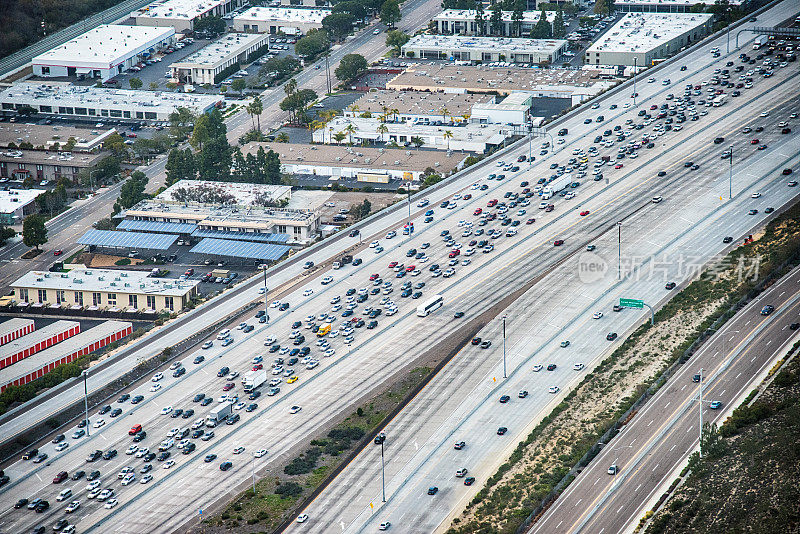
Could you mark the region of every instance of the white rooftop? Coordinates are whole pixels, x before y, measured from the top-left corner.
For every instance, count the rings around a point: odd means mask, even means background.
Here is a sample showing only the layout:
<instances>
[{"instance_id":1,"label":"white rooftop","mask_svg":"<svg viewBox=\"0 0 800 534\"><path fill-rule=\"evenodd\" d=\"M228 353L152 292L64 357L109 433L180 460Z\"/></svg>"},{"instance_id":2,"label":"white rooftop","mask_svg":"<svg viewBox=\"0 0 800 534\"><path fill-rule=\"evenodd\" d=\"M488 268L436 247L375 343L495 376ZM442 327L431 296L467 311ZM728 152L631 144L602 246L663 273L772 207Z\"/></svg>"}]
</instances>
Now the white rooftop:
<instances>
[{"instance_id":1,"label":"white rooftop","mask_svg":"<svg viewBox=\"0 0 800 534\"><path fill-rule=\"evenodd\" d=\"M155 2L146 6L138 11L132 13L132 16L144 16L154 18L181 18L189 20L204 14L210 10L226 3L229 0L167 0L160 2Z\"/></svg>"},{"instance_id":2,"label":"white rooftop","mask_svg":"<svg viewBox=\"0 0 800 534\"><path fill-rule=\"evenodd\" d=\"M178 107L186 107L197 113L205 110L220 101L220 96L154 91L142 91L75 86L68 84L46 83L18 83L0 93L0 102L25 103L39 105L62 106L82 106L98 108L105 107L110 108L129 109L139 107L145 110L160 113L169 113Z\"/></svg>"},{"instance_id":3,"label":"white rooftop","mask_svg":"<svg viewBox=\"0 0 800 534\"><path fill-rule=\"evenodd\" d=\"M39 195L47 191L43 189L10 189L6 191L0 190L0 214L9 214L15 211L21 207L29 203Z\"/></svg>"},{"instance_id":4,"label":"white rooftop","mask_svg":"<svg viewBox=\"0 0 800 534\"><path fill-rule=\"evenodd\" d=\"M468 140L478 142L489 142L494 143L494 138L502 141L503 137L497 137L501 131L506 131L509 127L499 124L476 124L470 123L460 126L443 126L427 125L409 122L389 122L383 123L388 131L383 135L377 131L378 119L374 118L348 117L337 116L326 124L336 131L344 131L348 124L353 124L359 137L374 139L386 138L390 135L403 135L410 136L417 135L433 137L442 136L444 132L449 130L453 135L452 140Z\"/></svg>"},{"instance_id":5,"label":"white rooftop","mask_svg":"<svg viewBox=\"0 0 800 534\"><path fill-rule=\"evenodd\" d=\"M323 18L331 14L331 9L314 8L308 9L289 7L253 7L234 18L237 20L245 20L287 22L296 22L317 23L321 24Z\"/></svg>"},{"instance_id":6,"label":"white rooftop","mask_svg":"<svg viewBox=\"0 0 800 534\"><path fill-rule=\"evenodd\" d=\"M191 191L204 189L232 196L232 202L219 202L219 204L234 204L240 206L255 206L257 198L263 199L278 200L291 197L291 186L262 184L206 181L202 180L181 180L159 194L155 200L180 202L184 199L175 196L182 190Z\"/></svg>"},{"instance_id":7,"label":"white rooftop","mask_svg":"<svg viewBox=\"0 0 800 534\"><path fill-rule=\"evenodd\" d=\"M434 20L450 21L475 21L476 17L476 10L446 9L434 17ZM522 23L536 23L540 18L541 11L523 11ZM513 11L501 11L503 22L513 22ZM551 22L555 19L556 11L546 11L547 21ZM488 10L484 12L484 19L488 22L492 12Z\"/></svg>"},{"instance_id":8,"label":"white rooftop","mask_svg":"<svg viewBox=\"0 0 800 534\"><path fill-rule=\"evenodd\" d=\"M2 340L5 336L24 329L30 328L34 326L34 321L31 319L14 317L0 323L0 344L3 344Z\"/></svg>"},{"instance_id":9,"label":"white rooftop","mask_svg":"<svg viewBox=\"0 0 800 534\"><path fill-rule=\"evenodd\" d=\"M605 33L589 48L586 52L631 52L642 53L656 48L680 36L694 28L704 24L712 18L713 14L693 13L628 13Z\"/></svg>"},{"instance_id":10,"label":"white rooftop","mask_svg":"<svg viewBox=\"0 0 800 534\"><path fill-rule=\"evenodd\" d=\"M175 33L173 28L119 25L101 25L75 38L32 59L32 64L56 65L67 64L71 65L77 62L107 63L110 65L128 53L147 45L153 41L160 41Z\"/></svg>"},{"instance_id":11,"label":"white rooftop","mask_svg":"<svg viewBox=\"0 0 800 534\"><path fill-rule=\"evenodd\" d=\"M493 37L482 37L451 35L416 35L403 47L414 48L427 48L443 50L484 50L514 52L519 53L533 52L551 54L556 52L568 43L564 40Z\"/></svg>"},{"instance_id":12,"label":"white rooftop","mask_svg":"<svg viewBox=\"0 0 800 534\"><path fill-rule=\"evenodd\" d=\"M708 0L617 0L613 3L617 6L629 6L640 5L655 6L659 5L668 6L681 6L688 7L700 4L709 4ZM741 5L742 0L728 0L728 5Z\"/></svg>"},{"instance_id":13,"label":"white rooftop","mask_svg":"<svg viewBox=\"0 0 800 534\"><path fill-rule=\"evenodd\" d=\"M33 348L41 342L47 339L69 331L76 326L80 326L79 322L64 320L58 320L17 339L3 346L3 352L6 354L15 354L26 349Z\"/></svg>"},{"instance_id":14,"label":"white rooftop","mask_svg":"<svg viewBox=\"0 0 800 534\"><path fill-rule=\"evenodd\" d=\"M190 280L182 281L174 279L151 278L148 271L90 269L74 269L65 273L54 273L38 271L30 271L12 283L12 287L59 290L75 290L87 292L112 292L145 294L181 297L199 284L199 280Z\"/></svg>"},{"instance_id":15,"label":"white rooftop","mask_svg":"<svg viewBox=\"0 0 800 534\"><path fill-rule=\"evenodd\" d=\"M264 34L255 34L233 33L228 34L177 62L171 65L172 68L178 68L190 65L199 65L212 67L221 62L244 51L253 44L258 41L264 39Z\"/></svg>"}]
</instances>

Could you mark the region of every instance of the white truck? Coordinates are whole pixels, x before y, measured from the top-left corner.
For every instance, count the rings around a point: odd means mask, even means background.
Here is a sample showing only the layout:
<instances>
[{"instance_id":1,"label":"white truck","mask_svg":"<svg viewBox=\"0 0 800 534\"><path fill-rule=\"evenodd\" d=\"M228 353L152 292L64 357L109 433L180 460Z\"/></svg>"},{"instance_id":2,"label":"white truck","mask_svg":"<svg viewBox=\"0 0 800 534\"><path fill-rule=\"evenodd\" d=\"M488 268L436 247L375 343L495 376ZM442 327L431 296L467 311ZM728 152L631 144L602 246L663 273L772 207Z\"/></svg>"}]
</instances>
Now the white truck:
<instances>
[{"instance_id":1,"label":"white truck","mask_svg":"<svg viewBox=\"0 0 800 534\"><path fill-rule=\"evenodd\" d=\"M223 402L215 408L211 410L209 414L206 418L206 426L211 428L215 427L227 418L232 412L232 405L228 402Z\"/></svg>"},{"instance_id":2,"label":"white truck","mask_svg":"<svg viewBox=\"0 0 800 534\"><path fill-rule=\"evenodd\" d=\"M572 175L568 173L555 179L551 182L545 185L542 190L542 199L547 200L560 191L568 187L572 182Z\"/></svg>"},{"instance_id":3,"label":"white truck","mask_svg":"<svg viewBox=\"0 0 800 534\"><path fill-rule=\"evenodd\" d=\"M267 382L267 372L264 368L259 370L253 370L246 372L242 380L245 393L249 393Z\"/></svg>"},{"instance_id":4,"label":"white truck","mask_svg":"<svg viewBox=\"0 0 800 534\"><path fill-rule=\"evenodd\" d=\"M713 107L719 107L723 105L725 103L726 99L726 95L722 94L723 95L719 95L712 101Z\"/></svg>"},{"instance_id":5,"label":"white truck","mask_svg":"<svg viewBox=\"0 0 800 534\"><path fill-rule=\"evenodd\" d=\"M758 50L768 42L768 37L765 35L759 35L754 41L753 46L753 50Z\"/></svg>"}]
</instances>

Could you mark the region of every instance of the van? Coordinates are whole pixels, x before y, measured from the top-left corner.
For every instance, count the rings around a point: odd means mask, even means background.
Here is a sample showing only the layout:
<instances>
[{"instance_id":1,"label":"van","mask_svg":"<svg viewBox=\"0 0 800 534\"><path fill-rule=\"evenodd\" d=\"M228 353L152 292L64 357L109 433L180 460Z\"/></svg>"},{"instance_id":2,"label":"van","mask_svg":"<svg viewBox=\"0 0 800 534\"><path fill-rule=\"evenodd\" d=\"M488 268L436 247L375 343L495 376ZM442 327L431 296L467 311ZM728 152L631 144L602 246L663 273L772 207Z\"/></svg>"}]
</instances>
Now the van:
<instances>
[{"instance_id":1,"label":"van","mask_svg":"<svg viewBox=\"0 0 800 534\"><path fill-rule=\"evenodd\" d=\"M57 498L57 501L61 502L71 497L72 495L72 490L68 488L61 491Z\"/></svg>"},{"instance_id":2,"label":"van","mask_svg":"<svg viewBox=\"0 0 800 534\"><path fill-rule=\"evenodd\" d=\"M217 339L219 340L223 340L229 337L230 337L230 330L228 329L224 329L217 335Z\"/></svg>"},{"instance_id":3,"label":"van","mask_svg":"<svg viewBox=\"0 0 800 534\"><path fill-rule=\"evenodd\" d=\"M341 267L341 266L340 262L336 261L337 262L333 262L332 267L334 269L340 269Z\"/></svg>"}]
</instances>

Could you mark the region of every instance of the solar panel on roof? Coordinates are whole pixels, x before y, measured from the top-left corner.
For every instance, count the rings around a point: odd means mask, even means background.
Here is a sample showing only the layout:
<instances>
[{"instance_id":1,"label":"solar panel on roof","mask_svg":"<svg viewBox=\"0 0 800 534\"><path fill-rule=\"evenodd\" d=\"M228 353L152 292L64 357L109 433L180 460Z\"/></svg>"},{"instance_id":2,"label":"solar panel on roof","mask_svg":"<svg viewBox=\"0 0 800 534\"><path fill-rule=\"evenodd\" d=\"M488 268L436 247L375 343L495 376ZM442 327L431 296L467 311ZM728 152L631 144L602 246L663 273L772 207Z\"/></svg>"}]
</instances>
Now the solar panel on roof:
<instances>
[{"instance_id":1,"label":"solar panel on roof","mask_svg":"<svg viewBox=\"0 0 800 534\"><path fill-rule=\"evenodd\" d=\"M289 240L288 234L282 234L246 232L226 231L218 230L202 229L198 228L191 233L191 237L200 238L213 238L260 242L270 242L283 243Z\"/></svg>"},{"instance_id":2,"label":"solar panel on roof","mask_svg":"<svg viewBox=\"0 0 800 534\"><path fill-rule=\"evenodd\" d=\"M168 233L189 234L197 228L197 224L153 221L131 220L123 220L117 227L118 230L151 232L160 233Z\"/></svg>"},{"instance_id":3,"label":"solar panel on roof","mask_svg":"<svg viewBox=\"0 0 800 534\"><path fill-rule=\"evenodd\" d=\"M166 250L177 240L179 236L174 234L162 234L138 232L99 230L93 229L86 232L77 242L83 245L92 245L104 247L137 248L156 250Z\"/></svg>"},{"instance_id":4,"label":"solar panel on roof","mask_svg":"<svg viewBox=\"0 0 800 534\"><path fill-rule=\"evenodd\" d=\"M269 244L209 238L204 238L189 251L193 253L216 255L268 261L279 259L292 248L286 245Z\"/></svg>"}]
</instances>

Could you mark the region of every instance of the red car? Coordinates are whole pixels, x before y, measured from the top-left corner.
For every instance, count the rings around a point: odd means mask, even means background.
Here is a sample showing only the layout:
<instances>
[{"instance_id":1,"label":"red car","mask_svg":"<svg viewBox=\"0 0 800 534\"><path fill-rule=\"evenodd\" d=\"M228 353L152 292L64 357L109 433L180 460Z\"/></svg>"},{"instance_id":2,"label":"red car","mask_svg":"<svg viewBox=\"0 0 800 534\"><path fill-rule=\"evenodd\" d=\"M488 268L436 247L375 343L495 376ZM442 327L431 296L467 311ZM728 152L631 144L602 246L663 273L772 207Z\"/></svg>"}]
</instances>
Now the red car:
<instances>
[{"instance_id":1,"label":"red car","mask_svg":"<svg viewBox=\"0 0 800 534\"><path fill-rule=\"evenodd\" d=\"M463 196L463 200L470 200L472 197L472 195L468 193Z\"/></svg>"},{"instance_id":2,"label":"red car","mask_svg":"<svg viewBox=\"0 0 800 534\"><path fill-rule=\"evenodd\" d=\"M134 425L129 431L129 435L135 435L142 431L142 425L138 424L136 425Z\"/></svg>"},{"instance_id":3,"label":"red car","mask_svg":"<svg viewBox=\"0 0 800 534\"><path fill-rule=\"evenodd\" d=\"M411 265L405 268L406 272L410 272L409 273L415 270L415 265Z\"/></svg>"},{"instance_id":4,"label":"red car","mask_svg":"<svg viewBox=\"0 0 800 534\"><path fill-rule=\"evenodd\" d=\"M531 218L526 221L527 226L528 225L530 225L534 223L535 222L535 218Z\"/></svg>"},{"instance_id":5,"label":"red car","mask_svg":"<svg viewBox=\"0 0 800 534\"><path fill-rule=\"evenodd\" d=\"M650 110L654 110L658 109L658 106L654 104L650 106Z\"/></svg>"},{"instance_id":6,"label":"red car","mask_svg":"<svg viewBox=\"0 0 800 534\"><path fill-rule=\"evenodd\" d=\"M229 382L230 383L226 383L223 387L223 391L229 391L235 387L235 385L234 384Z\"/></svg>"},{"instance_id":7,"label":"red car","mask_svg":"<svg viewBox=\"0 0 800 534\"><path fill-rule=\"evenodd\" d=\"M59 256L63 254L63 251L60 249L56 250L53 252L54 256Z\"/></svg>"},{"instance_id":8,"label":"red car","mask_svg":"<svg viewBox=\"0 0 800 534\"><path fill-rule=\"evenodd\" d=\"M492 199L487 203L487 207L494 207L498 202L498 200L496 199Z\"/></svg>"},{"instance_id":9,"label":"red car","mask_svg":"<svg viewBox=\"0 0 800 534\"><path fill-rule=\"evenodd\" d=\"M616 169L620 169L623 168L623 164L619 163L620 164L616 164L614 168Z\"/></svg>"},{"instance_id":10,"label":"red car","mask_svg":"<svg viewBox=\"0 0 800 534\"><path fill-rule=\"evenodd\" d=\"M260 363L253 366L252 370L255 371L263 369L263 364Z\"/></svg>"},{"instance_id":11,"label":"red car","mask_svg":"<svg viewBox=\"0 0 800 534\"><path fill-rule=\"evenodd\" d=\"M561 246L564 242L563 240L559 239L554 241L554 246Z\"/></svg>"},{"instance_id":12,"label":"red car","mask_svg":"<svg viewBox=\"0 0 800 534\"><path fill-rule=\"evenodd\" d=\"M752 139L750 143L751 145L755 145L759 144L759 139Z\"/></svg>"},{"instance_id":13,"label":"red car","mask_svg":"<svg viewBox=\"0 0 800 534\"><path fill-rule=\"evenodd\" d=\"M57 474L53 479L53 484L58 484L62 482L68 478L68 474L66 471L62 471Z\"/></svg>"},{"instance_id":14,"label":"red car","mask_svg":"<svg viewBox=\"0 0 800 534\"><path fill-rule=\"evenodd\" d=\"M454 249L449 253L448 257L451 258L455 258L455 257L460 255L460 250L458 249Z\"/></svg>"},{"instance_id":15,"label":"red car","mask_svg":"<svg viewBox=\"0 0 800 534\"><path fill-rule=\"evenodd\" d=\"M370 275L369 280L372 281L377 280L375 279L379 278L379 274L375 273L375 274Z\"/></svg>"},{"instance_id":16,"label":"red car","mask_svg":"<svg viewBox=\"0 0 800 534\"><path fill-rule=\"evenodd\" d=\"M580 216L587 216L590 212L587 210L580 212Z\"/></svg>"},{"instance_id":17,"label":"red car","mask_svg":"<svg viewBox=\"0 0 800 534\"><path fill-rule=\"evenodd\" d=\"M397 266L398 264L398 262L396 261L391 261L388 266L389 268L393 268Z\"/></svg>"},{"instance_id":18,"label":"red car","mask_svg":"<svg viewBox=\"0 0 800 534\"><path fill-rule=\"evenodd\" d=\"M194 273L194 269L192 268L186 269L185 276L192 276Z\"/></svg>"},{"instance_id":19,"label":"red car","mask_svg":"<svg viewBox=\"0 0 800 534\"><path fill-rule=\"evenodd\" d=\"M476 216L477 216L481 215L482 211L482 208L478 208L474 211L473 215Z\"/></svg>"}]
</instances>

